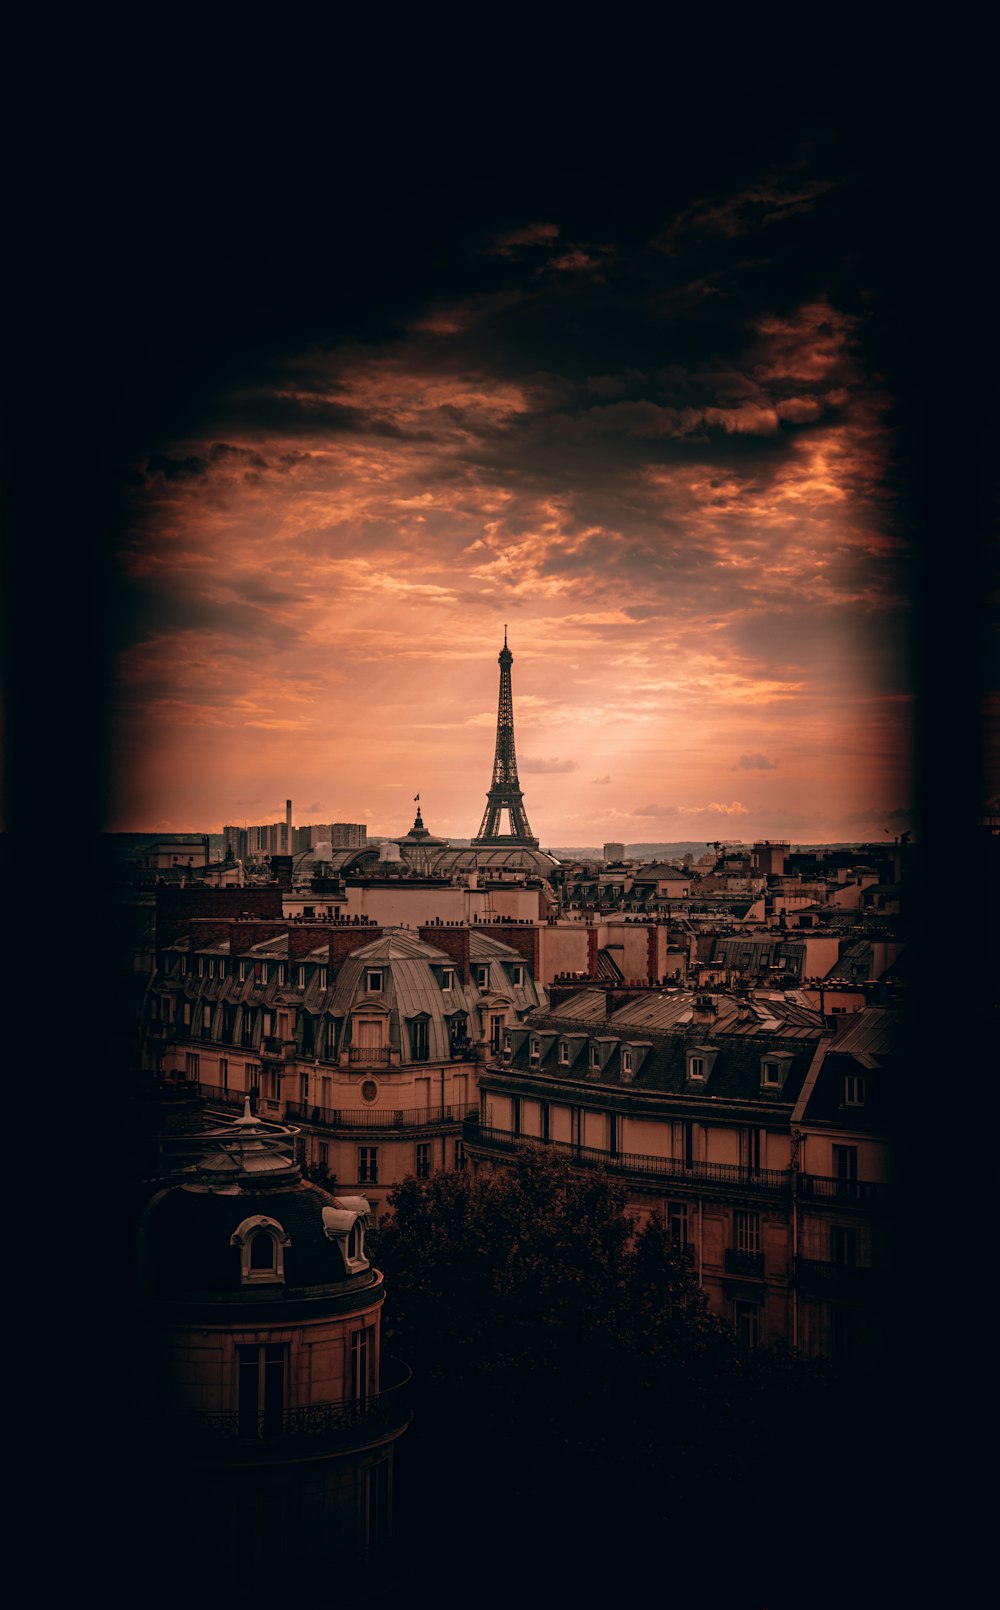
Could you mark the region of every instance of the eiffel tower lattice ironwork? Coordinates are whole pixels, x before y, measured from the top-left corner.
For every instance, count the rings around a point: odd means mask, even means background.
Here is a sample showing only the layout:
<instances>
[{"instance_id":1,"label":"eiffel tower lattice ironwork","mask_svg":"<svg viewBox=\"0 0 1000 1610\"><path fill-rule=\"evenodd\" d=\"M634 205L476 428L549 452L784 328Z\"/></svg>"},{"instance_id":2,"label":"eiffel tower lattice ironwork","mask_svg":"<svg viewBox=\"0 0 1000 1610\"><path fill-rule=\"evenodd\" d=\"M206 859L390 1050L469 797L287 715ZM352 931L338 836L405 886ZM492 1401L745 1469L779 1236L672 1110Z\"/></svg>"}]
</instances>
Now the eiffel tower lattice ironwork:
<instances>
[{"instance_id":1,"label":"eiffel tower lattice ironwork","mask_svg":"<svg viewBox=\"0 0 1000 1610\"><path fill-rule=\"evenodd\" d=\"M499 654L500 680L496 746L491 787L487 795L487 803L478 836L471 841L474 847L503 847L516 846L538 848L538 840L532 835L523 804L523 798L518 778L515 749L511 684L511 668L513 657L507 645L506 625L503 646ZM511 831L507 834L500 833L501 813L507 809Z\"/></svg>"}]
</instances>

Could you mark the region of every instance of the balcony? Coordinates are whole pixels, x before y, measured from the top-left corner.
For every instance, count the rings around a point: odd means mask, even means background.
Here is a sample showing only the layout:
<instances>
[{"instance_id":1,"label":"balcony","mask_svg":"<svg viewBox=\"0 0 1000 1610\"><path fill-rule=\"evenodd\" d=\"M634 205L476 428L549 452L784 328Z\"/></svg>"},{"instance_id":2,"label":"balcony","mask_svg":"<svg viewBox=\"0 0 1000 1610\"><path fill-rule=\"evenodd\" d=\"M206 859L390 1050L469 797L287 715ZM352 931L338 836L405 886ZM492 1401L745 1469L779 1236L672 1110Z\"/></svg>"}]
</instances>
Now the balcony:
<instances>
[{"instance_id":1,"label":"balcony","mask_svg":"<svg viewBox=\"0 0 1000 1610\"><path fill-rule=\"evenodd\" d=\"M286 1102L287 1118L335 1130L390 1130L400 1128L438 1128L458 1125L477 1112L476 1104L451 1104L443 1106L406 1109L331 1109L300 1102Z\"/></svg>"},{"instance_id":2,"label":"balcony","mask_svg":"<svg viewBox=\"0 0 1000 1610\"><path fill-rule=\"evenodd\" d=\"M389 1046L369 1047L351 1045L348 1049L348 1060L350 1065L371 1066L387 1066L390 1062L391 1050Z\"/></svg>"},{"instance_id":3,"label":"balcony","mask_svg":"<svg viewBox=\"0 0 1000 1610\"><path fill-rule=\"evenodd\" d=\"M262 1060L284 1059L286 1042L278 1036L269 1035L261 1037L259 1052Z\"/></svg>"},{"instance_id":4,"label":"balcony","mask_svg":"<svg viewBox=\"0 0 1000 1610\"><path fill-rule=\"evenodd\" d=\"M885 1285L885 1271L864 1266L797 1257L795 1261L796 1281L800 1288L831 1295L864 1297L875 1294Z\"/></svg>"},{"instance_id":5,"label":"balcony","mask_svg":"<svg viewBox=\"0 0 1000 1610\"><path fill-rule=\"evenodd\" d=\"M465 1144L469 1147L491 1153L511 1153L527 1145L545 1145L577 1166L602 1168L610 1173L641 1181L675 1184L683 1181L693 1186L705 1184L735 1193L787 1197L791 1190L791 1175L789 1170L752 1169L738 1165L688 1161L678 1158L617 1152L559 1141L543 1141L542 1137L520 1134L486 1125L471 1118L464 1125Z\"/></svg>"},{"instance_id":6,"label":"balcony","mask_svg":"<svg viewBox=\"0 0 1000 1610\"><path fill-rule=\"evenodd\" d=\"M764 1279L764 1256L762 1252L751 1252L732 1249L725 1249L724 1266L726 1274Z\"/></svg>"},{"instance_id":7,"label":"balcony","mask_svg":"<svg viewBox=\"0 0 1000 1610\"><path fill-rule=\"evenodd\" d=\"M888 1184L800 1173L798 1177L798 1194L800 1199L836 1201L838 1205L845 1204L870 1205L890 1205L894 1199L894 1188Z\"/></svg>"},{"instance_id":8,"label":"balcony","mask_svg":"<svg viewBox=\"0 0 1000 1610\"><path fill-rule=\"evenodd\" d=\"M205 1083L200 1081L194 1088L206 1103L214 1107L222 1107L232 1110L242 1111L245 1102L246 1092Z\"/></svg>"},{"instance_id":9,"label":"balcony","mask_svg":"<svg viewBox=\"0 0 1000 1610\"><path fill-rule=\"evenodd\" d=\"M370 1397L319 1403L277 1412L265 1410L248 1414L237 1409L214 1411L185 1411L152 1428L158 1438L184 1448L189 1454L213 1462L256 1463L315 1458L319 1454L377 1442L402 1433L411 1420L410 1368L396 1359L382 1359L380 1391Z\"/></svg>"}]
</instances>

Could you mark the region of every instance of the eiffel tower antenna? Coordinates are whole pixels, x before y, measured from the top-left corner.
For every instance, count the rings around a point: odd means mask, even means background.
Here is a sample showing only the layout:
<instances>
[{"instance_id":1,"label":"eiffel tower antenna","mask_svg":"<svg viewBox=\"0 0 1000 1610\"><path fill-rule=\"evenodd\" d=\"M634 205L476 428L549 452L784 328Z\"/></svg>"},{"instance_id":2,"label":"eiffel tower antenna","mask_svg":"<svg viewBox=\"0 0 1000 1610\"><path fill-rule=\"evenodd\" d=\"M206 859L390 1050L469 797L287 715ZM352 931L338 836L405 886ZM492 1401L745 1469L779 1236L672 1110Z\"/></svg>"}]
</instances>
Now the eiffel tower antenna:
<instances>
[{"instance_id":1,"label":"eiffel tower antenna","mask_svg":"<svg viewBox=\"0 0 1000 1610\"><path fill-rule=\"evenodd\" d=\"M471 843L476 847L538 847L538 840L532 835L523 804L523 798L518 779L514 737L511 679L512 655L507 644L507 628L505 623L503 647L499 655L500 679L496 747L491 787L488 791L486 807L478 835ZM501 834L501 814L504 809L508 811L510 832Z\"/></svg>"}]
</instances>

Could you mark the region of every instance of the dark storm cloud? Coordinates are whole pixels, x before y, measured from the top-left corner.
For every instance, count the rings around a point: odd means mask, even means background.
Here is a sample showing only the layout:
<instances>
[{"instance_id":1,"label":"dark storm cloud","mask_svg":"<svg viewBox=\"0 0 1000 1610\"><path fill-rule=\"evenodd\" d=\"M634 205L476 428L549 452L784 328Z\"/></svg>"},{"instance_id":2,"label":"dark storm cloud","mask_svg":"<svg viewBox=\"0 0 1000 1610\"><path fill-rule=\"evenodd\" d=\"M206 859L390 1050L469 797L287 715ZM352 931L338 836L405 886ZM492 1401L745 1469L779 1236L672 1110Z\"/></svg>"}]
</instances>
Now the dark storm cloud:
<instances>
[{"instance_id":1,"label":"dark storm cloud","mask_svg":"<svg viewBox=\"0 0 1000 1610\"><path fill-rule=\"evenodd\" d=\"M249 286L204 407L212 428L177 430L144 457L151 552L133 554L149 633L172 634L181 676L196 632L211 633L216 663L232 662L235 719L242 719L246 663L258 651L259 688L288 673L288 649L308 643L310 668L327 679L408 676L413 657L444 652L463 664L496 620L523 619L537 701L518 713L538 754L521 759L526 773L571 773L577 763L545 754L545 743L576 754L580 731L628 720L645 739L670 713L674 750L690 719L717 733L679 781L654 745L605 752L624 797L676 799L635 812L654 818L747 814L742 804L720 802L719 774L763 778L807 731L826 755L832 720L852 721L845 654L830 647L846 622L871 617L892 641L900 556L892 545L880 387L865 353L868 290L851 243L864 185L830 167L805 176L798 161L752 173L750 157L735 182L626 186L621 196L605 181L505 209L484 189L454 217L412 214L351 243L346 268L327 256L279 258L261 326L248 316ZM293 727L323 717L316 691L298 684L277 711L253 710L253 720ZM890 671L863 629L857 685L870 670L873 706ZM867 754L880 752L882 708L865 711ZM454 629L439 641L428 621L446 608ZM589 650L601 657L601 689L587 687Z\"/></svg>"},{"instance_id":2,"label":"dark storm cloud","mask_svg":"<svg viewBox=\"0 0 1000 1610\"><path fill-rule=\"evenodd\" d=\"M224 442L216 442L211 445L203 455L189 455L183 458L174 458L167 454L157 452L150 454L146 468L147 475L152 478L160 476L167 481L200 477L221 466L232 465L263 469L268 467L268 460L257 452Z\"/></svg>"},{"instance_id":3,"label":"dark storm cloud","mask_svg":"<svg viewBox=\"0 0 1000 1610\"><path fill-rule=\"evenodd\" d=\"M116 648L124 648L148 638L179 633L213 633L228 638L251 656L255 645L276 648L289 647L300 639L300 631L274 614L272 608L289 597L258 578L243 579L216 597L179 584L120 578L115 619L118 629Z\"/></svg>"}]
</instances>

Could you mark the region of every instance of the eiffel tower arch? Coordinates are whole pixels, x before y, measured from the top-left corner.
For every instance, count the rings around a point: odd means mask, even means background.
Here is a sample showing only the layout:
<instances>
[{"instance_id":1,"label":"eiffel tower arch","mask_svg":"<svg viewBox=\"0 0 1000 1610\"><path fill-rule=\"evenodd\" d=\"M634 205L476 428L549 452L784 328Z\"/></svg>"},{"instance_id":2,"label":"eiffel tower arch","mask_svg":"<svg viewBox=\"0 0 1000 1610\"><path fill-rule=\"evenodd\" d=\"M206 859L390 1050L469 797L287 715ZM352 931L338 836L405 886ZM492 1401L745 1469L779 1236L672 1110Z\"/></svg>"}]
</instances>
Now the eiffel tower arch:
<instances>
[{"instance_id":1,"label":"eiffel tower arch","mask_svg":"<svg viewBox=\"0 0 1000 1610\"><path fill-rule=\"evenodd\" d=\"M532 835L523 803L523 797L518 778L514 736L511 676L513 656L508 647L505 627L504 644L498 658L500 677L496 746L491 786L487 794L487 803L478 836L471 841L474 848L514 847L538 848L539 840ZM507 810L510 830L507 834L501 833L502 813Z\"/></svg>"}]
</instances>

